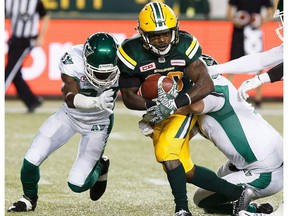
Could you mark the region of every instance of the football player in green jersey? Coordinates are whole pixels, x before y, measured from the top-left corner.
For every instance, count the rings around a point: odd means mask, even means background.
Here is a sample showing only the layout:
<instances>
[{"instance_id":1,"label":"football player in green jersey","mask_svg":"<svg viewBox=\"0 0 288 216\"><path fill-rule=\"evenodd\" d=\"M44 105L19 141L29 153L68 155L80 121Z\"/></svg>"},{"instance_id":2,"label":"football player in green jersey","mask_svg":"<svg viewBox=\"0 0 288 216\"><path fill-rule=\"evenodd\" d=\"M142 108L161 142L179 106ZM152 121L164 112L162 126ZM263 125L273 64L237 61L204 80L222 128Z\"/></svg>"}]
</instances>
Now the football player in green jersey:
<instances>
[{"instance_id":1,"label":"football player in green jersey","mask_svg":"<svg viewBox=\"0 0 288 216\"><path fill-rule=\"evenodd\" d=\"M196 120L192 114L184 115L173 113L179 108L195 102L205 97L214 90L214 86L203 61L199 58L202 52L201 47L197 39L192 35L183 31L179 31L178 20L172 9L163 3L155 2L146 4L139 14L138 21L138 30L141 35L125 40L120 47L118 51L118 65L120 72L119 84L123 101L127 108L135 110L147 110L147 116L150 122L154 124L153 142L157 161L162 164L166 173L172 192L176 206L175 209L175 215L182 215L187 216L192 215L189 210L186 189L186 180L200 187L204 187L208 190L213 190L221 191L234 200L239 198L243 191L242 187L233 185L217 177L216 174L209 170L199 166L194 166L190 156L189 145L189 132L193 126ZM160 84L158 88L158 103L145 99L138 94L138 90L145 78L156 73L170 77L178 84L177 95L164 92Z\"/></svg>"}]
</instances>

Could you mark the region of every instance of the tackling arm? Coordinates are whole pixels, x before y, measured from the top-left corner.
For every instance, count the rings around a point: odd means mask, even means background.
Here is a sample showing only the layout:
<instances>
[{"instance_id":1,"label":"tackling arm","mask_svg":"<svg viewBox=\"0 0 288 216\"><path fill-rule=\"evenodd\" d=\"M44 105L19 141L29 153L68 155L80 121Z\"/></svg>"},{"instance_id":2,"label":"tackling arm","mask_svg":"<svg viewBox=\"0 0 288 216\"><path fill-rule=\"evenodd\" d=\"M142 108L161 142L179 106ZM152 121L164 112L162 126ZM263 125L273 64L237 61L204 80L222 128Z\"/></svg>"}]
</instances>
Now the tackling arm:
<instances>
[{"instance_id":1,"label":"tackling arm","mask_svg":"<svg viewBox=\"0 0 288 216\"><path fill-rule=\"evenodd\" d=\"M272 68L267 72L256 76L248 80L244 81L241 85L238 90L238 96L240 100L246 100L249 96L247 93L247 91L254 89L265 83L274 82L279 81L283 79L283 62Z\"/></svg>"},{"instance_id":2,"label":"tackling arm","mask_svg":"<svg viewBox=\"0 0 288 216\"><path fill-rule=\"evenodd\" d=\"M283 60L283 44L277 47L276 47L264 52L247 55L231 61L222 64L210 66L209 65L208 69L210 76L217 75L222 73L233 74L243 74L251 72L257 72L263 69L279 64L284 61Z\"/></svg>"},{"instance_id":3,"label":"tackling arm","mask_svg":"<svg viewBox=\"0 0 288 216\"><path fill-rule=\"evenodd\" d=\"M191 64L187 67L186 72L189 77L191 81L195 83L188 93L188 94L190 98L190 104L194 103L202 99L212 92L213 90L214 92L214 85L212 80L208 73L207 68L203 61L199 59L198 59ZM175 100L176 104L178 108L189 104L181 104L181 102L179 102L178 103L180 103L180 106L177 105L177 102L179 95Z\"/></svg>"}]
</instances>

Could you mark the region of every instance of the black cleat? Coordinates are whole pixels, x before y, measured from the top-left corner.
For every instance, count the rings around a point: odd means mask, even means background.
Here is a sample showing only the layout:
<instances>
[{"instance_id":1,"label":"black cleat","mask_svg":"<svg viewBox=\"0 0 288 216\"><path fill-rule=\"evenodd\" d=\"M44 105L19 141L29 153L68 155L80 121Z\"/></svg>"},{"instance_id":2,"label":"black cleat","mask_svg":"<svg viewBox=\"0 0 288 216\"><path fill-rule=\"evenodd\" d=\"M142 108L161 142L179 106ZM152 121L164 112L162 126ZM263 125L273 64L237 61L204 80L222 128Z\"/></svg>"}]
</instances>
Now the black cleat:
<instances>
[{"instance_id":1,"label":"black cleat","mask_svg":"<svg viewBox=\"0 0 288 216\"><path fill-rule=\"evenodd\" d=\"M238 216L240 211L242 210L246 210L248 205L249 205L254 195L254 192L252 188L246 187L244 187L242 192L240 196L237 200L233 202L233 212L232 216Z\"/></svg>"},{"instance_id":2,"label":"black cleat","mask_svg":"<svg viewBox=\"0 0 288 216\"><path fill-rule=\"evenodd\" d=\"M252 206L253 204L256 208L256 213L257 213L271 214L272 213L274 209L273 209L272 205L268 204L270 203L265 203L261 204L251 203Z\"/></svg>"},{"instance_id":3,"label":"black cleat","mask_svg":"<svg viewBox=\"0 0 288 216\"><path fill-rule=\"evenodd\" d=\"M90 189L90 196L91 200L95 201L99 199L104 193L106 189L107 185L108 174L108 170L110 165L110 161L107 156L103 156L100 161L103 166L102 170L101 175L97 181Z\"/></svg>"},{"instance_id":4,"label":"black cleat","mask_svg":"<svg viewBox=\"0 0 288 216\"><path fill-rule=\"evenodd\" d=\"M192 216L192 214L188 211L182 209L177 212L175 212L174 216Z\"/></svg>"},{"instance_id":5,"label":"black cleat","mask_svg":"<svg viewBox=\"0 0 288 216\"><path fill-rule=\"evenodd\" d=\"M37 199L33 201L24 195L22 195L24 196L17 201L18 202L13 203L13 205L9 207L7 211L10 212L21 212L34 211L37 205Z\"/></svg>"}]
</instances>

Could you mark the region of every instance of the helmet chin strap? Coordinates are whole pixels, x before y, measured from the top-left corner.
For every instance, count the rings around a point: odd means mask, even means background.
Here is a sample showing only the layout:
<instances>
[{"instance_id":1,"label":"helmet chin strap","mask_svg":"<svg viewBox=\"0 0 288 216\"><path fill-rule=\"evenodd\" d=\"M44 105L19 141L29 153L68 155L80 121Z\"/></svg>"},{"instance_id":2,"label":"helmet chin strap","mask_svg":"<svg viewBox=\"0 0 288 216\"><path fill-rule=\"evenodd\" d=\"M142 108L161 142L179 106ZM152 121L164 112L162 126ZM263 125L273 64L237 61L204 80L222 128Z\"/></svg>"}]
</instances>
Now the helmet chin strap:
<instances>
[{"instance_id":1,"label":"helmet chin strap","mask_svg":"<svg viewBox=\"0 0 288 216\"><path fill-rule=\"evenodd\" d=\"M167 48L163 51L161 51L153 46L152 44L151 46L151 50L158 55L162 55L161 56L165 55L169 52L171 48L171 44L169 44Z\"/></svg>"},{"instance_id":2,"label":"helmet chin strap","mask_svg":"<svg viewBox=\"0 0 288 216\"><path fill-rule=\"evenodd\" d=\"M145 40L147 43L151 51L158 55L162 56L168 54L168 52L169 52L171 48L171 44L174 44L175 42L176 35L175 30L172 30L172 35L170 43L167 48L163 51L161 51L154 46L150 43L149 38L144 36Z\"/></svg>"}]
</instances>

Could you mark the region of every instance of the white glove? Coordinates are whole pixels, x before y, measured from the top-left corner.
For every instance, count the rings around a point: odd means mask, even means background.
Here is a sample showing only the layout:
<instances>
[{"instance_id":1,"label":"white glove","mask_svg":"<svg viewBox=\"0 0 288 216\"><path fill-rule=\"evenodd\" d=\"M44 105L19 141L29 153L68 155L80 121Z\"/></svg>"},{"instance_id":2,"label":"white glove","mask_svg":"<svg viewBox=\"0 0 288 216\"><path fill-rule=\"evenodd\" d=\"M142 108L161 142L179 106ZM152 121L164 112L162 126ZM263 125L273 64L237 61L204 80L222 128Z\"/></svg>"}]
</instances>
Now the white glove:
<instances>
[{"instance_id":1,"label":"white glove","mask_svg":"<svg viewBox=\"0 0 288 216\"><path fill-rule=\"evenodd\" d=\"M108 111L109 113L113 113L113 97L112 97L114 93L115 92L111 89L108 90L103 92L100 96L95 98L95 99L97 103L97 105L100 109Z\"/></svg>"},{"instance_id":2,"label":"white glove","mask_svg":"<svg viewBox=\"0 0 288 216\"><path fill-rule=\"evenodd\" d=\"M238 90L238 98L240 101L245 100L246 100L250 97L249 96L246 92L248 91L256 88L263 84L261 80L260 80L258 75L256 75L256 76L248 80L244 81L241 85Z\"/></svg>"},{"instance_id":3,"label":"white glove","mask_svg":"<svg viewBox=\"0 0 288 216\"><path fill-rule=\"evenodd\" d=\"M138 125L140 130L142 134L146 136L150 136L154 133L154 129L152 127L150 123L143 119L142 120L138 122Z\"/></svg>"},{"instance_id":4,"label":"white glove","mask_svg":"<svg viewBox=\"0 0 288 216\"><path fill-rule=\"evenodd\" d=\"M114 92L112 89L108 89L110 90L105 91L98 97L88 97L79 93L75 95L73 103L76 108L81 110L89 110L97 108L108 111L109 113L113 113L113 96Z\"/></svg>"}]
</instances>

